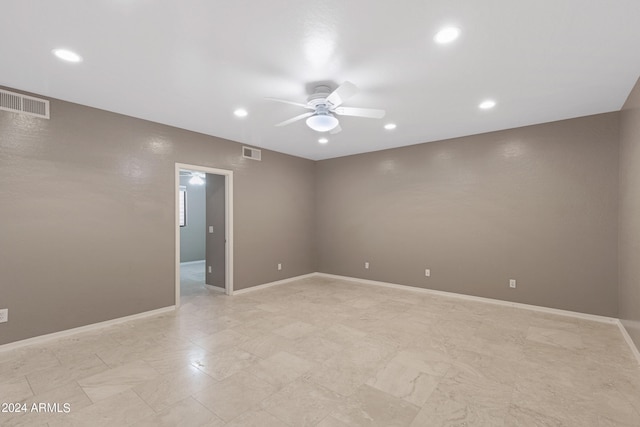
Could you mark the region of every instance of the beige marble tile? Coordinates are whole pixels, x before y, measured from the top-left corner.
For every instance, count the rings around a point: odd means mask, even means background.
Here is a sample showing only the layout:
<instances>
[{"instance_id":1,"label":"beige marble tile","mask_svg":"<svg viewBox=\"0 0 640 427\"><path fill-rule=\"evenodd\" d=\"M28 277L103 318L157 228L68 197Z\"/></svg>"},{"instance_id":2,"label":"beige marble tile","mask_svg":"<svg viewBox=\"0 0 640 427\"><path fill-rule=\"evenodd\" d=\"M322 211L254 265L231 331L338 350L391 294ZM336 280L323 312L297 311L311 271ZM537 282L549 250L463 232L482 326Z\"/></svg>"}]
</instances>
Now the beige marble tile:
<instances>
[{"instance_id":1,"label":"beige marble tile","mask_svg":"<svg viewBox=\"0 0 640 427\"><path fill-rule=\"evenodd\" d=\"M203 349L195 344L185 349L173 350L166 350L160 353L155 352L151 354L143 356L143 360L161 374L169 374L178 370L181 370L193 365L197 361L202 359L208 353Z\"/></svg>"},{"instance_id":2,"label":"beige marble tile","mask_svg":"<svg viewBox=\"0 0 640 427\"><path fill-rule=\"evenodd\" d=\"M394 424L424 426L500 425L637 426L640 412L640 369L616 326L532 311L323 278L311 278L231 298L201 290L184 297L179 312L138 320L33 346L0 353L0 392L20 396L26 402L71 402L72 414L0 415L1 425L128 425L191 425L219 427L228 421L232 425L343 427L347 425ZM226 418L222 419L209 408L217 392ZM423 406L413 421L401 414L415 404ZM94 405L76 381L80 382L97 401ZM95 373L100 360L111 368ZM216 380L225 384L227 393L222 395ZM203 403L192 397L200 393Z\"/></svg>"},{"instance_id":3,"label":"beige marble tile","mask_svg":"<svg viewBox=\"0 0 640 427\"><path fill-rule=\"evenodd\" d=\"M345 348L341 345L316 335L312 335L310 336L298 339L293 342L293 346L285 349L288 352L307 360L317 363L321 363L330 359L335 356Z\"/></svg>"},{"instance_id":4,"label":"beige marble tile","mask_svg":"<svg viewBox=\"0 0 640 427\"><path fill-rule=\"evenodd\" d=\"M349 396L362 385L393 356L396 348L389 344L367 337L342 350L331 358L325 361L318 367L309 372L305 377L316 384L320 385L344 396Z\"/></svg>"},{"instance_id":5,"label":"beige marble tile","mask_svg":"<svg viewBox=\"0 0 640 427\"><path fill-rule=\"evenodd\" d=\"M368 333L337 323L332 325L318 334L321 337L339 344L343 346L348 346L353 344L357 341L363 339Z\"/></svg>"},{"instance_id":6,"label":"beige marble tile","mask_svg":"<svg viewBox=\"0 0 640 427\"><path fill-rule=\"evenodd\" d=\"M49 427L67 426L90 427L103 427L135 425L148 417L154 415L154 411L131 390L126 391L112 396L92 405L86 407L78 411L73 410L64 417L53 421L49 421Z\"/></svg>"},{"instance_id":7,"label":"beige marble tile","mask_svg":"<svg viewBox=\"0 0 640 427\"><path fill-rule=\"evenodd\" d=\"M409 366L421 372L438 377L443 375L448 371L451 366L453 361L448 355L435 351L416 351L404 350L397 353L397 354L392 360L407 366Z\"/></svg>"},{"instance_id":8,"label":"beige marble tile","mask_svg":"<svg viewBox=\"0 0 640 427\"><path fill-rule=\"evenodd\" d=\"M537 412L530 409L521 407L517 405L511 405L504 420L505 427L537 427L541 426L550 427L559 427L568 426L561 419L555 418L544 413Z\"/></svg>"},{"instance_id":9,"label":"beige marble tile","mask_svg":"<svg viewBox=\"0 0 640 427\"><path fill-rule=\"evenodd\" d=\"M368 386L364 385L358 389L356 393L338 405L336 409L331 413L332 417L349 425L366 425L392 427L408 426L414 419L419 411L419 407L411 404L403 400Z\"/></svg>"},{"instance_id":10,"label":"beige marble tile","mask_svg":"<svg viewBox=\"0 0 640 427\"><path fill-rule=\"evenodd\" d=\"M287 424L291 426L301 427L314 426L334 410L340 401L340 396L322 387L308 382L302 379L298 379L264 400L261 404L262 408Z\"/></svg>"},{"instance_id":11,"label":"beige marble tile","mask_svg":"<svg viewBox=\"0 0 640 427\"><path fill-rule=\"evenodd\" d=\"M533 326L528 329L526 337L527 340L533 341L554 346L570 349L581 349L585 347L579 334L560 329L553 329L534 327Z\"/></svg>"},{"instance_id":12,"label":"beige marble tile","mask_svg":"<svg viewBox=\"0 0 640 427\"><path fill-rule=\"evenodd\" d=\"M504 425L504 420L506 416L506 409L502 410L498 410L475 404L470 395L463 399L444 390L438 388L431 396L426 403L421 409L410 425L412 427L431 427L468 426L499 427Z\"/></svg>"},{"instance_id":13,"label":"beige marble tile","mask_svg":"<svg viewBox=\"0 0 640 427\"><path fill-rule=\"evenodd\" d=\"M323 419L318 425L317 423L317 427L349 427L350 425L330 415L329 415Z\"/></svg>"},{"instance_id":14,"label":"beige marble tile","mask_svg":"<svg viewBox=\"0 0 640 427\"><path fill-rule=\"evenodd\" d=\"M269 413L261 409L253 409L244 413L225 425L227 427L288 427L288 425Z\"/></svg>"},{"instance_id":15,"label":"beige marble tile","mask_svg":"<svg viewBox=\"0 0 640 427\"><path fill-rule=\"evenodd\" d=\"M192 365L204 372L216 380L221 381L251 366L260 360L257 356L239 349L235 348L213 354L206 354L200 359L194 361Z\"/></svg>"},{"instance_id":16,"label":"beige marble tile","mask_svg":"<svg viewBox=\"0 0 640 427\"><path fill-rule=\"evenodd\" d=\"M55 367L47 368L32 373L26 376L33 391L37 395L64 385L99 373L105 371L109 368L101 359L94 355L90 355L72 362Z\"/></svg>"},{"instance_id":17,"label":"beige marble tile","mask_svg":"<svg viewBox=\"0 0 640 427\"><path fill-rule=\"evenodd\" d=\"M590 407L594 412L604 419L617 422L623 424L631 424L635 423L640 425L640 413L628 399L614 387L604 389L594 390L593 397L593 401Z\"/></svg>"},{"instance_id":18,"label":"beige marble tile","mask_svg":"<svg viewBox=\"0 0 640 427\"><path fill-rule=\"evenodd\" d=\"M265 359L281 351L286 351L294 346L295 341L272 333L266 333L246 341L239 345L239 348L260 357Z\"/></svg>"},{"instance_id":19,"label":"beige marble tile","mask_svg":"<svg viewBox=\"0 0 640 427\"><path fill-rule=\"evenodd\" d=\"M174 404L158 414L154 414L136 423L136 427L192 427L215 426L223 427L224 421L218 418L210 411L194 399L190 397Z\"/></svg>"},{"instance_id":20,"label":"beige marble tile","mask_svg":"<svg viewBox=\"0 0 640 427\"><path fill-rule=\"evenodd\" d=\"M224 421L228 422L257 405L263 400L272 394L276 391L276 387L257 377L247 372L239 372L221 382L194 394L195 399L201 403Z\"/></svg>"},{"instance_id":21,"label":"beige marble tile","mask_svg":"<svg viewBox=\"0 0 640 427\"><path fill-rule=\"evenodd\" d=\"M62 408L64 404L69 404L71 413L76 412L92 404L93 403L76 383L71 383L46 392L37 396L31 397L24 402L30 407L35 403L37 406L40 402L55 404ZM7 426L12 425L30 425L35 422L54 422L64 420L68 414L55 412L51 413L41 413L35 412L27 414L22 418L21 422L16 424L6 423ZM4 422L2 425L5 426Z\"/></svg>"},{"instance_id":22,"label":"beige marble tile","mask_svg":"<svg viewBox=\"0 0 640 427\"><path fill-rule=\"evenodd\" d=\"M246 335L239 333L232 329L226 329L195 341L197 345L203 348L210 353L214 353L230 349L241 344L251 338Z\"/></svg>"},{"instance_id":23,"label":"beige marble tile","mask_svg":"<svg viewBox=\"0 0 640 427\"><path fill-rule=\"evenodd\" d=\"M23 351L11 351L4 355L5 360L0 361L0 383L7 381L14 378L25 376L31 373L47 368L53 368L61 365L55 354L47 349L39 349L32 351L20 349Z\"/></svg>"},{"instance_id":24,"label":"beige marble tile","mask_svg":"<svg viewBox=\"0 0 640 427\"><path fill-rule=\"evenodd\" d=\"M418 406L422 406L436 388L439 382L439 377L432 376L424 373L416 369L393 360L367 381L367 385Z\"/></svg>"},{"instance_id":25,"label":"beige marble tile","mask_svg":"<svg viewBox=\"0 0 640 427\"><path fill-rule=\"evenodd\" d=\"M0 383L0 403L15 402L20 402L30 397L34 394L25 376L16 377Z\"/></svg>"},{"instance_id":26,"label":"beige marble tile","mask_svg":"<svg viewBox=\"0 0 640 427\"><path fill-rule=\"evenodd\" d=\"M193 366L190 366L174 372L166 374L136 386L132 389L155 411L160 412L164 410L178 402L199 391L212 386L216 384L216 381L206 374Z\"/></svg>"},{"instance_id":27,"label":"beige marble tile","mask_svg":"<svg viewBox=\"0 0 640 427\"><path fill-rule=\"evenodd\" d=\"M315 364L299 357L286 352L279 352L266 359L260 361L247 369L247 371L275 386L279 389L301 376L313 368Z\"/></svg>"},{"instance_id":28,"label":"beige marble tile","mask_svg":"<svg viewBox=\"0 0 640 427\"><path fill-rule=\"evenodd\" d=\"M595 410L593 396L590 390L581 389L550 380L537 380L533 375L529 375L526 381L517 381L511 400L512 405L525 409L543 414L548 417L559 420L568 425L597 425L597 414Z\"/></svg>"},{"instance_id":29,"label":"beige marble tile","mask_svg":"<svg viewBox=\"0 0 640 427\"><path fill-rule=\"evenodd\" d=\"M316 327L308 323L297 321L292 323L273 330L273 333L280 335L286 338L293 339L298 339L302 337L306 336L317 330Z\"/></svg>"},{"instance_id":30,"label":"beige marble tile","mask_svg":"<svg viewBox=\"0 0 640 427\"><path fill-rule=\"evenodd\" d=\"M110 369L92 376L81 379L77 382L94 403L130 389L138 385L154 379L160 376L158 372L143 361L132 362L132 363L115 368Z\"/></svg>"}]
</instances>

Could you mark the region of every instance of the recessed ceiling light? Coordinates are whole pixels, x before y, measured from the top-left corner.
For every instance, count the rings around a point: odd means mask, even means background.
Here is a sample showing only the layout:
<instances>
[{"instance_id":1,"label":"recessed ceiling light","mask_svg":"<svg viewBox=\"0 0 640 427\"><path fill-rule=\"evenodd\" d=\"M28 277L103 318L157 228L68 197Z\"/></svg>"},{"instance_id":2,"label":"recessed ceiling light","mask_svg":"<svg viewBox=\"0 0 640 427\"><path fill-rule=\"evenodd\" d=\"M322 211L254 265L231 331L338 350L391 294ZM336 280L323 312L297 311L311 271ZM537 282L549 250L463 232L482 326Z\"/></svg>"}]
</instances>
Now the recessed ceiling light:
<instances>
[{"instance_id":1,"label":"recessed ceiling light","mask_svg":"<svg viewBox=\"0 0 640 427\"><path fill-rule=\"evenodd\" d=\"M239 118L245 117L248 115L248 111L247 110L242 108L239 108L234 111L234 115L237 117L241 117Z\"/></svg>"},{"instance_id":2,"label":"recessed ceiling light","mask_svg":"<svg viewBox=\"0 0 640 427\"><path fill-rule=\"evenodd\" d=\"M441 30L434 36L434 40L438 43L443 44L449 43L455 40L459 37L460 33L460 29L456 27L446 27Z\"/></svg>"},{"instance_id":3,"label":"recessed ceiling light","mask_svg":"<svg viewBox=\"0 0 640 427\"><path fill-rule=\"evenodd\" d=\"M495 107L496 103L494 100L489 99L480 103L478 107L481 109L486 110L491 109L491 108Z\"/></svg>"},{"instance_id":4,"label":"recessed ceiling light","mask_svg":"<svg viewBox=\"0 0 640 427\"><path fill-rule=\"evenodd\" d=\"M82 57L76 53L72 51L65 49L56 49L52 50L52 52L55 56L62 60L69 62L77 63L82 61Z\"/></svg>"},{"instance_id":5,"label":"recessed ceiling light","mask_svg":"<svg viewBox=\"0 0 640 427\"><path fill-rule=\"evenodd\" d=\"M322 138L318 139L318 142L322 144L324 144L328 143L328 139L326 138Z\"/></svg>"},{"instance_id":6,"label":"recessed ceiling light","mask_svg":"<svg viewBox=\"0 0 640 427\"><path fill-rule=\"evenodd\" d=\"M389 124L385 124L384 127L387 130L391 130L396 129L397 125L394 123L387 123Z\"/></svg>"}]
</instances>

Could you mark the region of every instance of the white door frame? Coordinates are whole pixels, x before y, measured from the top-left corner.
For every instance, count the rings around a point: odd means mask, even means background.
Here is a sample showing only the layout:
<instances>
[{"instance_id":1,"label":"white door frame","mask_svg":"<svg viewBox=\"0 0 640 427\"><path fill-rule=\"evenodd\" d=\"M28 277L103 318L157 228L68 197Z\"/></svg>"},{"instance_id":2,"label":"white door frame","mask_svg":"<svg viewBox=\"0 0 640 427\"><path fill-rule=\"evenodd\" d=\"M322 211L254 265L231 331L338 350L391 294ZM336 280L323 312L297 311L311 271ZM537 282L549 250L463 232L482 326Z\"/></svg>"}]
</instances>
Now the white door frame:
<instances>
[{"instance_id":1,"label":"white door frame","mask_svg":"<svg viewBox=\"0 0 640 427\"><path fill-rule=\"evenodd\" d=\"M175 304L177 309L180 305L180 240L179 207L180 170L192 170L210 174L221 175L225 176L225 236L226 240L225 251L225 292L228 296L233 294L233 171L188 164L176 163L175 170L175 230Z\"/></svg>"}]
</instances>

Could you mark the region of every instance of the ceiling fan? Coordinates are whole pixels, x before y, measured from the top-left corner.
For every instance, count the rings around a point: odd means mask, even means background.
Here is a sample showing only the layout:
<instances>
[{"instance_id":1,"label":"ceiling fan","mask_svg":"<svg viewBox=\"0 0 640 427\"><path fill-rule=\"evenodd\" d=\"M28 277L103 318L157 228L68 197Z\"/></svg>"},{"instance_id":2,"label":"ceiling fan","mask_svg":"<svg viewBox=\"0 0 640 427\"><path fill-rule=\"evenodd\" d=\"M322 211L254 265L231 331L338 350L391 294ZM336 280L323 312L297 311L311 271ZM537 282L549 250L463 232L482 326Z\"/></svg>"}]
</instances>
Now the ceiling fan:
<instances>
[{"instance_id":1,"label":"ceiling fan","mask_svg":"<svg viewBox=\"0 0 640 427\"><path fill-rule=\"evenodd\" d=\"M206 176L205 173L195 171L181 170L180 171L180 177L190 177L189 184L194 185L201 185L205 184L205 180Z\"/></svg>"},{"instance_id":2,"label":"ceiling fan","mask_svg":"<svg viewBox=\"0 0 640 427\"><path fill-rule=\"evenodd\" d=\"M313 94L309 96L306 104L274 98L266 98L267 100L289 104L312 110L308 112L276 124L275 127L282 127L306 118L306 124L313 130L320 132L329 132L334 135L342 130L338 120L334 115L343 116L350 116L381 119L386 114L385 110L364 108L348 107L342 107L343 102L350 98L358 92L358 88L352 82L346 81L332 92L328 86L324 85L316 86Z\"/></svg>"}]
</instances>

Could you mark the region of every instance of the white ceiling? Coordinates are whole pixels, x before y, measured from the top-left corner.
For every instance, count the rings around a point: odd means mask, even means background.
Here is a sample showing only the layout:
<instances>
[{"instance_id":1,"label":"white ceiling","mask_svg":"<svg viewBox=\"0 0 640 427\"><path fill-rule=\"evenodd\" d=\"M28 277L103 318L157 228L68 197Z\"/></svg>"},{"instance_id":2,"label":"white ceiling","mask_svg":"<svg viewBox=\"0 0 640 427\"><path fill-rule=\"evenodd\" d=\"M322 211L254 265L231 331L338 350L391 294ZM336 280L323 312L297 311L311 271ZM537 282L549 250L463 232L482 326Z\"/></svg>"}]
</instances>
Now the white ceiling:
<instances>
[{"instance_id":1,"label":"white ceiling","mask_svg":"<svg viewBox=\"0 0 640 427\"><path fill-rule=\"evenodd\" d=\"M640 74L640 0L483 0L405 0L401 2L362 0L238 0L230 1L184 0L3 0L0 9L0 84L53 97L312 159L322 159L562 119L619 110ZM387 109L387 117L381 120L341 117L342 133L330 136L328 145L317 144L318 135L301 121L278 129L273 124L307 111L295 106L264 101L265 96L305 102L313 82L329 81L336 85L348 79L362 90L343 105ZM460 38L448 46L435 44L432 37L441 27L454 24L462 30ZM63 63L50 53L57 47L68 47L85 59L78 64ZM488 96L499 102L492 111L481 111L476 106ZM232 115L235 108L246 107L250 116L239 120ZM398 123L395 131L385 131L382 126L388 122Z\"/></svg>"}]
</instances>

